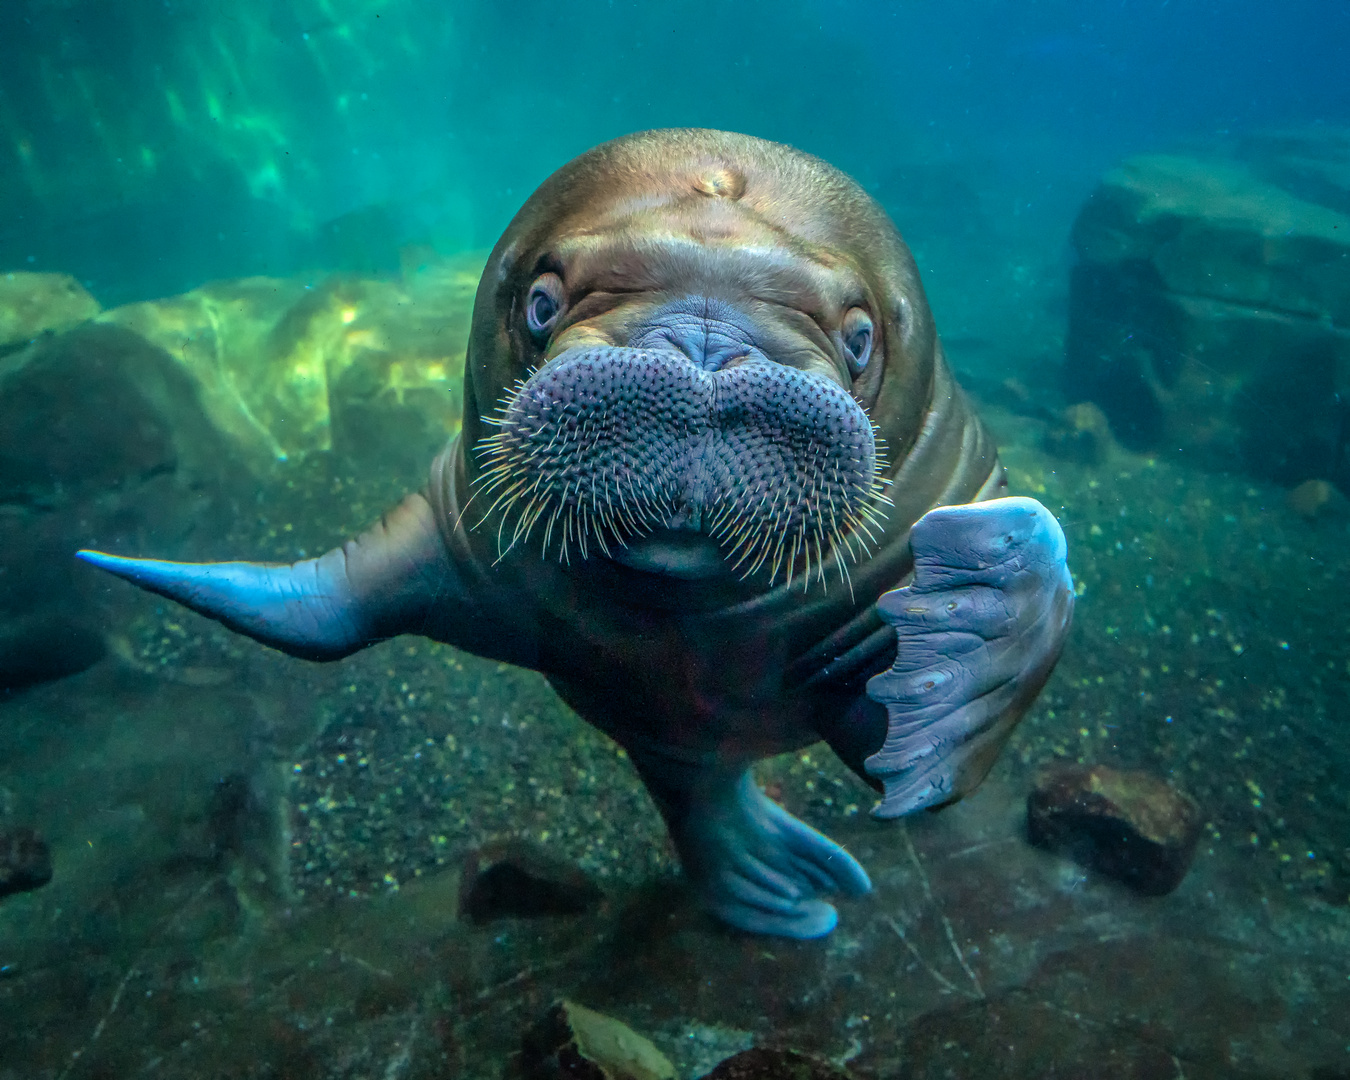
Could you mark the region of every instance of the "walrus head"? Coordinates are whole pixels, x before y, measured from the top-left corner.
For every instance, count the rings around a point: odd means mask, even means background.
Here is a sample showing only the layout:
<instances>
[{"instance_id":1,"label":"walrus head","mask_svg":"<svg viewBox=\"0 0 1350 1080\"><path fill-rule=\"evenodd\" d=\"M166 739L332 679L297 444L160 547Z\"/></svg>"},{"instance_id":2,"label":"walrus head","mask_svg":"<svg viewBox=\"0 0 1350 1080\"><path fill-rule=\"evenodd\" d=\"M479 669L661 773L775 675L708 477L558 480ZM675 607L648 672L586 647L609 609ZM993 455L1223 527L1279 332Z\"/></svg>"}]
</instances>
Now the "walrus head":
<instances>
[{"instance_id":1,"label":"walrus head","mask_svg":"<svg viewBox=\"0 0 1350 1080\"><path fill-rule=\"evenodd\" d=\"M822 582L831 563L840 572L885 531L887 453L903 455L921 428L937 343L913 260L886 215L852 180L822 161L781 145L713 130L643 132L600 146L553 174L520 211L490 257L476 300L466 383L465 464L475 495L464 524L495 533L498 557L521 548L568 559L606 556L633 568L685 578L725 575Z\"/></svg>"}]
</instances>

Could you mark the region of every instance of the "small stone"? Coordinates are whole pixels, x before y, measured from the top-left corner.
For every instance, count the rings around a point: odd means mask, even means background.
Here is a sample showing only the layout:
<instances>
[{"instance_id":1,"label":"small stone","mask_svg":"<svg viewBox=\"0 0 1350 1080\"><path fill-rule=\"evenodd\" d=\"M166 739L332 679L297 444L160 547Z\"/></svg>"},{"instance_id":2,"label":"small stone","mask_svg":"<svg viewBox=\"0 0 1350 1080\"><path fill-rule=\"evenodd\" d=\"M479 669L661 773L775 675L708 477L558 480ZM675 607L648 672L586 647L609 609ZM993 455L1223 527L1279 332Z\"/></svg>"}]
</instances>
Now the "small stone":
<instances>
[{"instance_id":1,"label":"small stone","mask_svg":"<svg viewBox=\"0 0 1350 1080\"><path fill-rule=\"evenodd\" d=\"M1107 418L1101 408L1090 402L1080 402L1064 410L1045 432L1044 443L1046 450L1062 459L1089 465L1101 464L1112 456L1117 447Z\"/></svg>"},{"instance_id":2,"label":"small stone","mask_svg":"<svg viewBox=\"0 0 1350 1080\"><path fill-rule=\"evenodd\" d=\"M1120 771L1107 766L1058 765L1042 771L1028 800L1028 834L1032 844L1067 855L1084 866L1118 880L1147 895L1163 895L1175 889L1189 869L1202 828L1197 804L1163 780L1143 771Z\"/></svg>"},{"instance_id":3,"label":"small stone","mask_svg":"<svg viewBox=\"0 0 1350 1080\"><path fill-rule=\"evenodd\" d=\"M466 866L460 898L460 914L479 924L502 918L528 918L577 915L595 908L603 898L603 892L573 865L534 846L517 840L483 847L470 854Z\"/></svg>"},{"instance_id":4,"label":"small stone","mask_svg":"<svg viewBox=\"0 0 1350 1080\"><path fill-rule=\"evenodd\" d=\"M751 1048L723 1061L702 1080L848 1080L848 1075L821 1061L790 1050L779 1050L764 1048Z\"/></svg>"},{"instance_id":5,"label":"small stone","mask_svg":"<svg viewBox=\"0 0 1350 1080\"><path fill-rule=\"evenodd\" d=\"M522 1074L530 1080L673 1080L677 1073L670 1061L648 1040L617 1020L564 999L554 1005L542 1021L525 1036L521 1060Z\"/></svg>"},{"instance_id":6,"label":"small stone","mask_svg":"<svg viewBox=\"0 0 1350 1080\"><path fill-rule=\"evenodd\" d=\"M1350 502L1331 482L1320 479L1310 479L1299 484L1287 493L1286 502L1290 509L1304 519L1310 520L1345 512Z\"/></svg>"},{"instance_id":7,"label":"small stone","mask_svg":"<svg viewBox=\"0 0 1350 1080\"><path fill-rule=\"evenodd\" d=\"M50 852L46 843L35 830L24 826L10 828L0 827L0 898L15 893L34 890L48 883L53 874Z\"/></svg>"}]
</instances>

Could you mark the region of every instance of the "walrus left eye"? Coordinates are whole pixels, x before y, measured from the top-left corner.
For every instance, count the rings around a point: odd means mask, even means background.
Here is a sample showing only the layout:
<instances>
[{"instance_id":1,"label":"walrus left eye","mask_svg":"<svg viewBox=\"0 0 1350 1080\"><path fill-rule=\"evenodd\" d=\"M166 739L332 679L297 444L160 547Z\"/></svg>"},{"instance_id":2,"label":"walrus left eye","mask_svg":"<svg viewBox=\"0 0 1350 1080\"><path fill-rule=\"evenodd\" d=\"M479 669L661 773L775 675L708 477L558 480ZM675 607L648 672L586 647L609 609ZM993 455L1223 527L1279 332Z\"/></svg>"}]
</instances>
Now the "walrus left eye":
<instances>
[{"instance_id":1,"label":"walrus left eye","mask_svg":"<svg viewBox=\"0 0 1350 1080\"><path fill-rule=\"evenodd\" d=\"M538 339L543 339L551 332L563 307L563 285L559 276L551 272L540 275L532 285L527 296L525 306L526 322L532 334Z\"/></svg>"},{"instance_id":2,"label":"walrus left eye","mask_svg":"<svg viewBox=\"0 0 1350 1080\"><path fill-rule=\"evenodd\" d=\"M872 350L873 336L873 322L862 308L852 308L845 314L841 333L845 354L851 374L856 379L866 367Z\"/></svg>"}]
</instances>

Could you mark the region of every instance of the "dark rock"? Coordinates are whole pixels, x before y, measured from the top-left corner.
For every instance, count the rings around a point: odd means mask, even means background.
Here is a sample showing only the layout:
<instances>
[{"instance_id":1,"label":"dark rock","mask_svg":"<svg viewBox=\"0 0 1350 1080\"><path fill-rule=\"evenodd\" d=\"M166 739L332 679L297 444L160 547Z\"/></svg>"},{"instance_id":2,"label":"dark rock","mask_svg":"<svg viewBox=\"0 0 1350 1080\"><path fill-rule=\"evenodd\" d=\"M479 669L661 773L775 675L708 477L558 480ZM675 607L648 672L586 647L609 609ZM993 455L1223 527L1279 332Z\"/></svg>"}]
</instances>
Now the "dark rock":
<instances>
[{"instance_id":1,"label":"dark rock","mask_svg":"<svg viewBox=\"0 0 1350 1080\"><path fill-rule=\"evenodd\" d=\"M540 1023L526 1034L520 1059L521 1075L528 1080L673 1080L677 1073L669 1060L648 1040L617 1020L565 1000L554 1005Z\"/></svg>"},{"instance_id":2,"label":"dark rock","mask_svg":"<svg viewBox=\"0 0 1350 1080\"><path fill-rule=\"evenodd\" d=\"M257 808L255 795L246 776L241 773L232 773L217 780L200 815L185 821L179 830L174 854L169 861L170 866L199 866L218 869L229 856L244 853Z\"/></svg>"},{"instance_id":3,"label":"dark rock","mask_svg":"<svg viewBox=\"0 0 1350 1080\"><path fill-rule=\"evenodd\" d=\"M840 1071L828 1064L793 1051L764 1048L751 1048L723 1061L711 1072L705 1075L704 1080L848 1080L848 1074Z\"/></svg>"},{"instance_id":4,"label":"dark rock","mask_svg":"<svg viewBox=\"0 0 1350 1080\"><path fill-rule=\"evenodd\" d=\"M1176 889L1190 866L1200 834L1201 820L1197 804L1166 782L1142 771L1123 771L1104 766L1059 765L1042 771L1027 802L1028 834L1032 844L1066 854L1084 866L1121 881L1146 895L1161 895Z\"/></svg>"},{"instance_id":5,"label":"dark rock","mask_svg":"<svg viewBox=\"0 0 1350 1080\"><path fill-rule=\"evenodd\" d=\"M1134 450L1175 455L1204 467L1230 471L1236 465L1252 475L1291 485L1315 476L1350 485L1350 462L1345 461L1343 403L1350 391L1350 142L1327 134L1312 152L1307 139L1255 142L1239 157L1152 155L1133 158L1108 174L1080 213L1072 233L1079 260L1072 275L1065 375L1067 393L1100 404L1120 440Z\"/></svg>"},{"instance_id":6,"label":"dark rock","mask_svg":"<svg viewBox=\"0 0 1350 1080\"><path fill-rule=\"evenodd\" d=\"M33 615L0 627L0 694L79 673L91 666L106 654L106 646L102 635L78 621L56 613Z\"/></svg>"},{"instance_id":7,"label":"dark rock","mask_svg":"<svg viewBox=\"0 0 1350 1080\"><path fill-rule=\"evenodd\" d=\"M34 890L48 883L53 875L51 856L47 845L33 829L23 826L8 828L0 825L0 898L15 893Z\"/></svg>"},{"instance_id":8,"label":"dark rock","mask_svg":"<svg viewBox=\"0 0 1350 1080\"><path fill-rule=\"evenodd\" d=\"M468 857L460 900L460 914L479 924L501 918L523 918L576 915L595 908L603 898L603 892L574 866L528 844L513 841L481 848Z\"/></svg>"},{"instance_id":9,"label":"dark rock","mask_svg":"<svg viewBox=\"0 0 1350 1080\"><path fill-rule=\"evenodd\" d=\"M8 635L27 635L24 625L32 614L73 617L78 624L96 618L90 610L114 593L101 575L79 565L72 555L79 547L131 550L146 547L149 536L158 537L157 554L190 558L195 552L183 542L217 533L234 518L232 493L242 490L236 456L207 420L192 381L170 355L126 329L92 322L62 334L40 338L22 351L0 358L0 623L9 623ZM45 650L41 668L51 668L52 650ZM81 655L92 655L94 644L86 639ZM165 549L164 537L173 537L179 546Z\"/></svg>"}]
</instances>

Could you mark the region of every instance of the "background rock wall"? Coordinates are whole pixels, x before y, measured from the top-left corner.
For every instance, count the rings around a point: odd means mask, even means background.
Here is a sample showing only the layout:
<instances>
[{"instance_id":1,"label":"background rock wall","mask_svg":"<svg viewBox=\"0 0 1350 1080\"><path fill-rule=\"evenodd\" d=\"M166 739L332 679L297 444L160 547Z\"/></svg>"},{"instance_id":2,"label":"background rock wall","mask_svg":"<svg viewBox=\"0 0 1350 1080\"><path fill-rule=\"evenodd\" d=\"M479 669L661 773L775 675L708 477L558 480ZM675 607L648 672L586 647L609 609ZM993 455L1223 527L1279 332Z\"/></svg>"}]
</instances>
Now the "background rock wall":
<instances>
[{"instance_id":1,"label":"background rock wall","mask_svg":"<svg viewBox=\"0 0 1350 1080\"><path fill-rule=\"evenodd\" d=\"M1312 128L1305 132L1248 139L1224 154L1150 155L1133 158L1106 175L1077 218L1072 235L1078 261L1072 273L1064 384L1071 398L1093 400L1104 410L1116 435L1132 449L1176 455L1205 468L1236 471L1290 485L1318 477L1350 485L1347 432L1350 391L1350 132Z\"/></svg>"}]
</instances>

